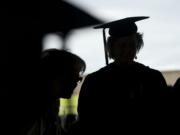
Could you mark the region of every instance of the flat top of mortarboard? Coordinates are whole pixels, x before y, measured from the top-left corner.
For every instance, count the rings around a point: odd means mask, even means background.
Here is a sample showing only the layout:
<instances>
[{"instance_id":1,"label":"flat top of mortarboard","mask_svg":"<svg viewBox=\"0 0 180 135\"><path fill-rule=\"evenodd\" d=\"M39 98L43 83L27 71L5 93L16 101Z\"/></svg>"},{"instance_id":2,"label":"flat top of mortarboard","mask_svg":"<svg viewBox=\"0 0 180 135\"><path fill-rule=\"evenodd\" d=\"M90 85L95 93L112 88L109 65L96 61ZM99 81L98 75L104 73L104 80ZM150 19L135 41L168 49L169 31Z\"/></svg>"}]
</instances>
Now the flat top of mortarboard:
<instances>
[{"instance_id":1,"label":"flat top of mortarboard","mask_svg":"<svg viewBox=\"0 0 180 135\"><path fill-rule=\"evenodd\" d=\"M99 25L93 28L97 29L100 28L106 29L104 28L109 28L109 35L116 37L121 37L130 35L136 33L138 28L137 27L135 23L137 21L138 21L149 18L150 17L144 16L139 16L135 17L129 17L115 21L114 21L107 23Z\"/></svg>"},{"instance_id":2,"label":"flat top of mortarboard","mask_svg":"<svg viewBox=\"0 0 180 135\"><path fill-rule=\"evenodd\" d=\"M95 29L102 28L106 28L117 27L121 25L132 23L134 23L141 20L149 18L148 16L138 16L134 17L129 17L122 19L110 22L99 25L94 27Z\"/></svg>"}]
</instances>

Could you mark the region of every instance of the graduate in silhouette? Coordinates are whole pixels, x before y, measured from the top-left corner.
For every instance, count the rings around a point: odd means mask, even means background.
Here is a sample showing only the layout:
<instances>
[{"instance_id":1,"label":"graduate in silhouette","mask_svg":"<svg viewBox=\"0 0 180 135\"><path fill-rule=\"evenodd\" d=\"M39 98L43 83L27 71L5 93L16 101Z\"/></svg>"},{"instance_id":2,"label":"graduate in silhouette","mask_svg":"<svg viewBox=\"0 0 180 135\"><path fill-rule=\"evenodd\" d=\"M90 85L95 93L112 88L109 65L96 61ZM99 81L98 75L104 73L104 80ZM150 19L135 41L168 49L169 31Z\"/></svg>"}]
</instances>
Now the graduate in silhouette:
<instances>
[{"instance_id":1,"label":"graduate in silhouette","mask_svg":"<svg viewBox=\"0 0 180 135\"><path fill-rule=\"evenodd\" d=\"M27 133L29 135L58 135L62 134L60 119L59 115L59 107L60 103L59 98L70 98L78 82L81 81L81 76L85 70L86 66L86 65L83 59L82 59L78 56L74 54L64 50L53 49L50 49L43 51L40 64L41 68L41 96L38 98L42 101L39 107L39 116L32 125L29 129Z\"/></svg>"},{"instance_id":2,"label":"graduate in silhouette","mask_svg":"<svg viewBox=\"0 0 180 135\"><path fill-rule=\"evenodd\" d=\"M180 76L176 81L173 87L174 89L175 90L179 92L180 88Z\"/></svg>"},{"instance_id":3,"label":"graduate in silhouette","mask_svg":"<svg viewBox=\"0 0 180 135\"><path fill-rule=\"evenodd\" d=\"M82 128L80 132L91 133L103 133L108 132L112 133L127 132L142 131L144 127L148 127L148 124L150 124L151 119L155 120L158 111L157 109L161 101L161 94L165 91L167 86L165 80L162 75L160 71L156 70L136 61L137 54L143 46L143 35L138 32L137 26L135 22L149 18L145 16L140 16L136 17L130 17L107 23L94 27L103 29L104 40L105 46L106 66L93 73L87 75L81 89L79 97L79 104L78 108L79 118L79 122ZM106 42L105 31L106 28L109 28L109 36ZM114 60L112 63L107 62L109 57Z\"/></svg>"},{"instance_id":4,"label":"graduate in silhouette","mask_svg":"<svg viewBox=\"0 0 180 135\"><path fill-rule=\"evenodd\" d=\"M39 116L39 107L41 104L41 77L40 75L41 69L39 64L41 60L40 59L43 46L43 39L45 35L52 33L62 35L63 43L63 48L67 48L66 40L73 29L77 29L91 25L97 24L101 22L101 21L92 16L87 12L65 1L57 0L35 0L25 1L19 0L13 1L11 0L3 6L2 24L3 28L3 44L7 49L7 51L3 51L5 54L5 59L6 65L5 69L6 69L5 77L1 77L6 81L2 91L5 91L5 99L3 96L3 102L5 113L4 117L6 122L7 128L13 130L5 130L7 131L6 134L12 134L7 132L13 131L13 134L24 135L34 122Z\"/></svg>"}]
</instances>

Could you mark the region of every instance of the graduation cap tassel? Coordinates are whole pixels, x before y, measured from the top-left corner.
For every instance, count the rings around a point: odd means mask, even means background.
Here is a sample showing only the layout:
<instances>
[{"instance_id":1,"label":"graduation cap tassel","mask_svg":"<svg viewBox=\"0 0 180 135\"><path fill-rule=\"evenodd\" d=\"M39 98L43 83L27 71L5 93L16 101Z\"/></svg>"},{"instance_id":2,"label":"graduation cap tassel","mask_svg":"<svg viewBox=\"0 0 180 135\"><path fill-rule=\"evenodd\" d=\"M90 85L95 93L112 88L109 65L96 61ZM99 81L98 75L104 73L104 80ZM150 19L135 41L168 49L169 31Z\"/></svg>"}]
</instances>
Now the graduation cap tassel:
<instances>
[{"instance_id":1,"label":"graduation cap tassel","mask_svg":"<svg viewBox=\"0 0 180 135\"><path fill-rule=\"evenodd\" d=\"M106 65L108 65L109 64L108 59L107 46L106 40L105 29L103 29L103 35L104 47L105 57Z\"/></svg>"}]
</instances>

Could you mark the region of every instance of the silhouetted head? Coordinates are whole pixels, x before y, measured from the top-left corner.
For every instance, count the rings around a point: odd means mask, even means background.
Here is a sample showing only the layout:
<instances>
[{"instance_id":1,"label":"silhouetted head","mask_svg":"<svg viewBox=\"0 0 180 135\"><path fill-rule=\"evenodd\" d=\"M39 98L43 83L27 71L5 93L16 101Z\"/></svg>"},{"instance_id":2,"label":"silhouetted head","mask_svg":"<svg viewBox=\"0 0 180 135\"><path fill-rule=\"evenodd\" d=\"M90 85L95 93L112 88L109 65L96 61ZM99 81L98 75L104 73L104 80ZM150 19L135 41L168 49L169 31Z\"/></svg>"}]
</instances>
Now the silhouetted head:
<instances>
[{"instance_id":1,"label":"silhouetted head","mask_svg":"<svg viewBox=\"0 0 180 135\"><path fill-rule=\"evenodd\" d=\"M85 62L79 57L76 55L64 50L52 49L47 49L49 50L45 50L42 54L41 64L42 70L43 71L42 74L43 80L45 80L46 84L44 84L50 93L53 98L61 98L59 97L66 98L70 98L73 91L77 84L77 82L81 80L81 76L82 74L85 70L86 66Z\"/></svg>"},{"instance_id":2,"label":"silhouetted head","mask_svg":"<svg viewBox=\"0 0 180 135\"><path fill-rule=\"evenodd\" d=\"M142 34L138 33L134 33L136 34L131 34L131 35L118 38L111 36L109 37L107 42L108 52L109 57L115 60L116 61L124 63L128 63L133 61L136 56L136 55L143 46L143 41Z\"/></svg>"},{"instance_id":3,"label":"silhouetted head","mask_svg":"<svg viewBox=\"0 0 180 135\"><path fill-rule=\"evenodd\" d=\"M144 20L142 19L147 19L148 17L141 16L139 17L130 17L107 23L94 27L97 28L101 28L106 29L104 28L109 28L109 35L106 48L109 56L111 58L118 62L123 63L128 63L133 61L136 56L137 53L143 45L143 41L142 34L141 34L137 32L138 30L137 25L134 23L137 21Z\"/></svg>"}]
</instances>

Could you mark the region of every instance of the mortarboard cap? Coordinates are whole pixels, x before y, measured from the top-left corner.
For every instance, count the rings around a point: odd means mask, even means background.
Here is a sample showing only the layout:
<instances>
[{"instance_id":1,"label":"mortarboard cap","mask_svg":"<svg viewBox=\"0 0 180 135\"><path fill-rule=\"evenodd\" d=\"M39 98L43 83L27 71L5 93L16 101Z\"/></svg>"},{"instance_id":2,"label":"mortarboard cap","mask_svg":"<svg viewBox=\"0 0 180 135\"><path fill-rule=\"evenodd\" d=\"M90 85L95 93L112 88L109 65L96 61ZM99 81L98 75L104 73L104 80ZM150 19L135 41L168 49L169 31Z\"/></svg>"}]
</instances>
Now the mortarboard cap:
<instances>
[{"instance_id":1,"label":"mortarboard cap","mask_svg":"<svg viewBox=\"0 0 180 135\"><path fill-rule=\"evenodd\" d=\"M109 35L115 37L122 37L130 35L136 33L138 29L136 24L135 23L135 22L149 18L148 16L138 16L134 17L129 17L122 19L114 21L107 23L102 24L94 27L96 29L102 28L103 29L103 33L104 45L105 52L106 66L108 63L108 58L107 51L106 38L105 29L108 28L109 28Z\"/></svg>"},{"instance_id":2,"label":"mortarboard cap","mask_svg":"<svg viewBox=\"0 0 180 135\"><path fill-rule=\"evenodd\" d=\"M135 22L145 19L150 18L146 16L141 16L137 17L130 17L122 19L115 21L114 21L107 23L99 25L93 28L97 29L100 28L106 29L104 28L109 28L109 35L117 37L121 37L130 35L137 32L137 27L135 23Z\"/></svg>"}]
</instances>

